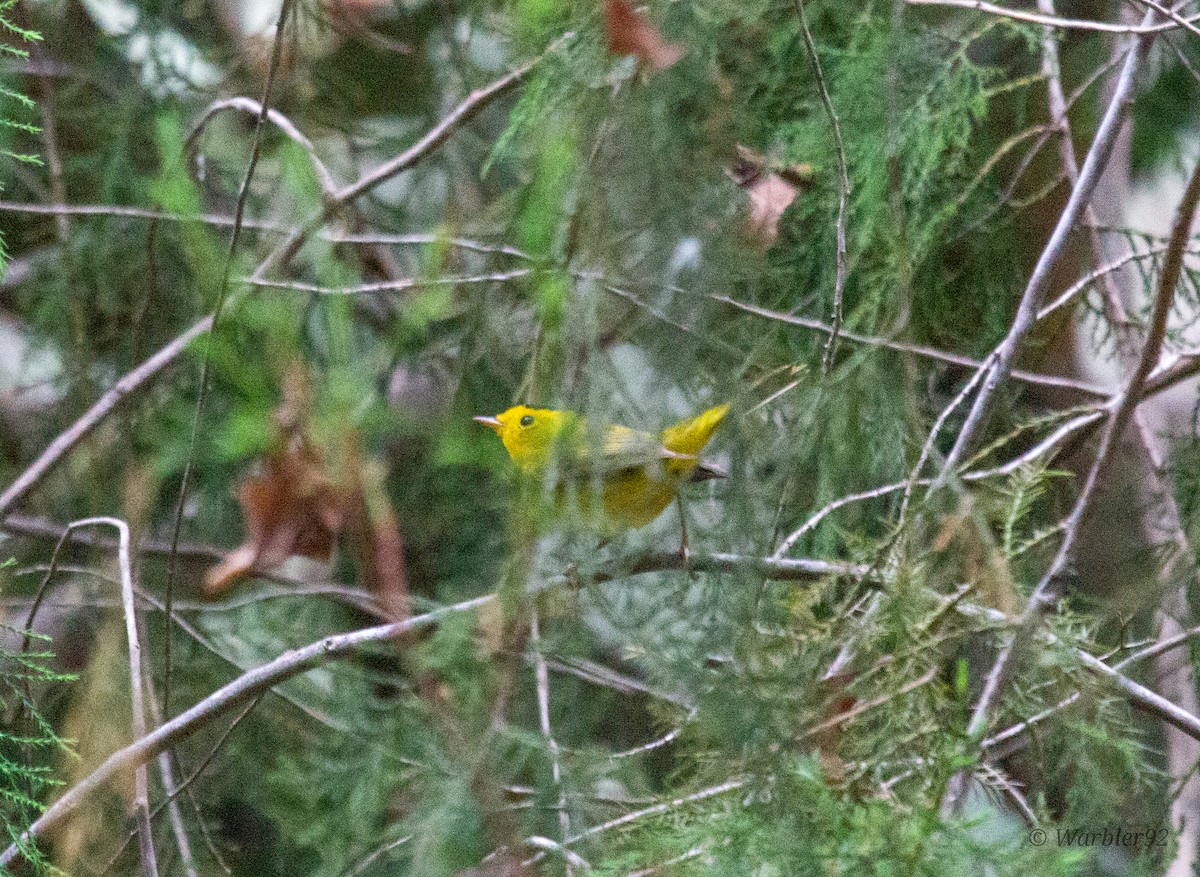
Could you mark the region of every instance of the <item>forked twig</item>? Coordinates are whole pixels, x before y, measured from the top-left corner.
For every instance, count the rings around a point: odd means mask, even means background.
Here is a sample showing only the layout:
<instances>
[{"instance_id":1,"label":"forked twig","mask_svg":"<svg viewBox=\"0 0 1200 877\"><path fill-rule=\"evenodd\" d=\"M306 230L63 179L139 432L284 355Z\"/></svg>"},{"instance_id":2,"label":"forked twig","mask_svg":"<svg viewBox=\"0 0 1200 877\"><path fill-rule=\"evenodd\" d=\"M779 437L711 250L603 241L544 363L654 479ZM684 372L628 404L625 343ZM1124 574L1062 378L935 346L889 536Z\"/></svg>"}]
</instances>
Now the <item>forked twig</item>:
<instances>
[{"instance_id":1,"label":"forked twig","mask_svg":"<svg viewBox=\"0 0 1200 877\"><path fill-rule=\"evenodd\" d=\"M985 377L966 421L945 461L942 477L930 490L935 490L957 467L985 425L994 395L1011 370L1017 353L1034 322L1050 283L1053 269L1066 248L1069 237L1088 205L1115 146L1116 139L1127 115L1135 80L1155 38L1153 31L1139 35L1126 58L1117 86L1097 130L1072 193L1029 279L1008 333L996 350L996 358L986 371ZM1152 11L1146 15L1145 25L1152 24L1157 15Z\"/></svg>"},{"instance_id":2,"label":"forked twig","mask_svg":"<svg viewBox=\"0 0 1200 877\"><path fill-rule=\"evenodd\" d=\"M988 674L968 725L968 734L981 738L1009 676L1014 656L1057 595L1059 580L1073 556L1080 525L1089 508L1096 486L1142 395L1143 386L1159 358L1182 267L1187 241L1200 197L1200 162L1192 174L1179 206L1163 267L1151 317L1149 333L1136 365L1103 432L1096 457L1066 524L1058 552L1031 595L1025 608L1018 620L1011 641L1004 646ZM951 783L944 802L949 810L957 811L965 795L967 775L960 771Z\"/></svg>"}]
</instances>

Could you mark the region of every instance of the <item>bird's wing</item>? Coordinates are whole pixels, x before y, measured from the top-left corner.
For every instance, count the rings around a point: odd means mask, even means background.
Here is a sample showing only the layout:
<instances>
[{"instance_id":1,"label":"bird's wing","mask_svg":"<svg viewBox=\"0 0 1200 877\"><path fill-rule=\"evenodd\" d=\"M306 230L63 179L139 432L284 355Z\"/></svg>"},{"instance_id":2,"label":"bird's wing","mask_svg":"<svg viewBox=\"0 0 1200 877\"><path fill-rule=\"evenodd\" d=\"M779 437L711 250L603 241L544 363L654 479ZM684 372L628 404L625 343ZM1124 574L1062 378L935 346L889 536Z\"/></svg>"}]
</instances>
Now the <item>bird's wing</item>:
<instances>
[{"instance_id":1,"label":"bird's wing","mask_svg":"<svg viewBox=\"0 0 1200 877\"><path fill-rule=\"evenodd\" d=\"M668 449L654 436L648 433L617 425L607 427L605 432L602 453L605 460L622 468L665 459L695 460L695 455L682 453Z\"/></svg>"},{"instance_id":2,"label":"bird's wing","mask_svg":"<svg viewBox=\"0 0 1200 877\"><path fill-rule=\"evenodd\" d=\"M594 473L604 473L638 467L666 459L695 460L695 456L672 451L663 446L654 435L619 425L613 425L605 428L600 436L590 436L586 430L580 431L573 450L572 461Z\"/></svg>"}]
</instances>

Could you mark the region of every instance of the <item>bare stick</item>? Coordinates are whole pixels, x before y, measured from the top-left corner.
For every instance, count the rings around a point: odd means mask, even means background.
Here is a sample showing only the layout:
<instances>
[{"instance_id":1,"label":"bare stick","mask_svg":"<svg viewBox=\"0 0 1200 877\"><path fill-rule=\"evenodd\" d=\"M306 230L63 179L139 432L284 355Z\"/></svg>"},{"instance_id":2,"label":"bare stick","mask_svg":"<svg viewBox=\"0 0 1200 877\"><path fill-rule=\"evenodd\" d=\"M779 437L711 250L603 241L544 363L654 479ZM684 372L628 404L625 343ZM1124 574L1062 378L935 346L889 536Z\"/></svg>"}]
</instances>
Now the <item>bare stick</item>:
<instances>
[{"instance_id":1,"label":"bare stick","mask_svg":"<svg viewBox=\"0 0 1200 877\"><path fill-rule=\"evenodd\" d=\"M1182 519L1171 485L1164 482L1150 431L1136 410L1133 417L1139 448L1134 450L1132 464L1143 468L1143 475L1135 480L1144 496L1142 522L1145 537L1153 543L1163 529L1176 551L1175 560L1190 564L1187 577L1194 582L1197 576L1193 549L1183 527ZM1171 802L1172 822L1179 833L1175 855L1166 873L1174 877L1190 874L1199 842L1194 817L1200 798L1200 782L1193 770L1200 753L1200 746L1166 716L1161 716L1168 724L1164 731L1170 775L1181 779L1182 786ZM1057 41L1048 27L1043 33L1043 69L1047 72L1050 110L1061 126L1060 152L1063 169L1074 185L1078 179L1078 170L1060 75ZM1098 267L1106 313L1116 332L1118 356L1127 368L1133 363L1129 319L1114 274ZM1172 589L1170 584L1175 563L1170 561L1161 571L1161 578L1174 593L1167 597L1157 616L1158 638L1168 640L1183 627L1177 619L1188 617L1187 587ZM1198 711L1195 671L1189 663L1187 677L1176 682L1161 683L1185 713ZM1094 264L1102 267L1106 257L1094 209L1089 205L1084 215ZM1148 5L1179 23L1183 21L1175 12L1149 0ZM1037 0L1040 11L1055 15L1053 0ZM1055 306L1069 298L1070 289L1054 302ZM1153 515L1149 509L1157 504L1161 514ZM1040 318L1054 306L1038 313ZM1195 32L1192 24L1184 25Z\"/></svg>"},{"instance_id":2,"label":"bare stick","mask_svg":"<svg viewBox=\"0 0 1200 877\"><path fill-rule=\"evenodd\" d=\"M863 335L842 330L838 335L841 339L855 343L879 347L967 368L981 369L988 363L967 356L927 346L907 343L880 337ZM817 320L784 313L756 305L742 302L727 296L713 293L709 298L761 317L807 329L832 334L832 326ZM1065 377L1047 375L1018 370L1013 370L1010 375L1015 379L1029 384L1070 390L1101 398L1107 398L1110 394L1109 390L1094 384Z\"/></svg>"},{"instance_id":3,"label":"bare stick","mask_svg":"<svg viewBox=\"0 0 1200 877\"><path fill-rule=\"evenodd\" d=\"M1064 291L1051 302L1047 304L1038 312L1037 318L1039 322L1073 301L1097 280L1110 278L1113 273L1128 264L1152 258L1165 252L1166 244L1152 246L1149 250L1140 253L1132 252L1099 267L1090 272ZM1113 299L1106 294L1106 306L1110 306ZM1115 325L1119 325L1119 318L1115 319L1109 314ZM1093 232L1098 230L1093 226L1089 226ZM1189 253L1200 252L1190 248ZM1119 302L1118 296L1114 299Z\"/></svg>"},{"instance_id":4,"label":"bare stick","mask_svg":"<svg viewBox=\"0 0 1200 877\"><path fill-rule=\"evenodd\" d=\"M175 804L178 795L190 790L192 784L203 772L216 756L232 733L261 701L261 695L246 705L225 730L209 752L201 761L194 770L175 787L151 814L151 819L157 817L166 806ZM129 835L113 855L101 873L106 874L111 870L133 837ZM160 758L167 754L160 752Z\"/></svg>"},{"instance_id":5,"label":"bare stick","mask_svg":"<svg viewBox=\"0 0 1200 877\"><path fill-rule=\"evenodd\" d=\"M661 814L700 801L726 794L743 788L749 780L744 777L737 777L730 780L688 795L683 796L626 814L590 828L567 839L566 843L571 846L594 836L648 817Z\"/></svg>"},{"instance_id":6,"label":"bare stick","mask_svg":"<svg viewBox=\"0 0 1200 877\"><path fill-rule=\"evenodd\" d=\"M851 191L842 136L838 117L831 101L822 71L816 46L807 23L803 0L794 0L805 43L812 65L822 103L830 121L833 133L839 174L839 202L836 232L836 270L832 324L823 357L823 370L826 375L831 371L843 318L843 303L846 272L846 210Z\"/></svg>"},{"instance_id":7,"label":"bare stick","mask_svg":"<svg viewBox=\"0 0 1200 877\"><path fill-rule=\"evenodd\" d=\"M551 758L552 779L558 790L557 806L562 840L564 845L570 834L570 821L566 803L566 794L562 776L560 748L552 732L549 708L549 679L546 660L541 650L538 612L534 607L530 617L530 645L534 654L539 723L543 735L546 739ZM575 864L567 857L565 864L567 877L573 877Z\"/></svg>"},{"instance_id":8,"label":"bare stick","mask_svg":"<svg viewBox=\"0 0 1200 877\"><path fill-rule=\"evenodd\" d=\"M213 318L209 314L166 345L140 365L125 375L78 419L52 441L37 459L18 476L0 496L0 518L10 511L49 471L64 456L90 434L97 425L117 408L128 396L148 382L172 362L196 339L209 330Z\"/></svg>"},{"instance_id":9,"label":"bare stick","mask_svg":"<svg viewBox=\"0 0 1200 877\"><path fill-rule=\"evenodd\" d=\"M978 381L986 370L987 362L983 365L944 409L934 423L905 485L896 527L897 532L903 531L908 507L915 486L925 465L932 453L936 439L946 421L974 389Z\"/></svg>"},{"instance_id":10,"label":"bare stick","mask_svg":"<svg viewBox=\"0 0 1200 877\"><path fill-rule=\"evenodd\" d=\"M1192 738L1200 740L1200 718L1185 711L1149 689L1130 679L1108 665L1086 652L1081 650L1077 652L1086 669L1111 681L1127 694L1141 708L1178 728Z\"/></svg>"},{"instance_id":11,"label":"bare stick","mask_svg":"<svg viewBox=\"0 0 1200 877\"><path fill-rule=\"evenodd\" d=\"M1036 13L1026 10L1008 8L980 0L905 0L910 5L954 7L984 12L1016 20L1058 28L1093 31L1118 34L1151 35L1178 29L1179 25L1172 23L1155 24L1144 22L1138 26L1122 25L1090 20L1068 19ZM1188 23L1200 20L1200 15L1186 20Z\"/></svg>"},{"instance_id":12,"label":"bare stick","mask_svg":"<svg viewBox=\"0 0 1200 877\"><path fill-rule=\"evenodd\" d=\"M1048 436L1025 452L1003 464L990 469L967 471L958 476L964 481L978 481L1008 475L1047 456L1070 438L1080 441L1114 409L1119 399L1117 394L1107 402L1081 414L1062 424ZM805 533L809 532L831 513L847 505L888 495L905 489L908 480L884 485L865 491L840 497L826 504L786 538L772 556L776 558L784 556ZM1193 376L1200 371L1200 358L1190 356L1154 373L1145 383L1142 398L1147 399ZM915 484L928 487L934 479L920 479Z\"/></svg>"},{"instance_id":13,"label":"bare stick","mask_svg":"<svg viewBox=\"0 0 1200 877\"><path fill-rule=\"evenodd\" d=\"M260 157L263 132L273 86L281 59L283 39L294 0L283 0L277 20L270 61L263 87L263 94L255 124L249 160L235 204L234 222L222 269L221 280L208 334L215 336L219 329L221 317L229 297L233 263L241 235L250 186ZM188 446L175 510L171 540L173 545L178 544L193 469L197 441L203 418L209 386L212 345L205 347L200 369L198 390L189 431ZM163 694L163 714L170 716L171 672L171 638L169 629L164 641ZM176 568L176 557L173 550L168 560L164 598L167 614L171 614Z\"/></svg>"},{"instance_id":14,"label":"bare stick","mask_svg":"<svg viewBox=\"0 0 1200 877\"><path fill-rule=\"evenodd\" d=\"M1114 667L1109 665L1082 649L1076 647L1073 652L1084 668L1110 682L1123 692L1135 706L1163 719L1195 739L1200 740L1200 717L1183 710L1121 673L1119 668L1150 654L1151 650L1131 656ZM956 605L957 610L968 616L980 616L999 623L1004 623L1008 617L998 610L964 602ZM1019 732L1072 702L1068 698L1036 717L1016 726L1020 731L1010 729L1003 732L1006 737ZM1044 634L1047 643L1056 644L1062 642L1053 633L1047 630ZM988 739L992 743L1001 742L1001 734Z\"/></svg>"},{"instance_id":15,"label":"bare stick","mask_svg":"<svg viewBox=\"0 0 1200 877\"><path fill-rule=\"evenodd\" d=\"M567 33L554 42L541 56L519 67L503 77L473 92L438 124L407 150L337 192L334 198L335 204L345 204L390 178L412 167L426 155L441 146L457 128L474 117L494 100L522 82L545 57L559 48L564 42L573 37L573 33Z\"/></svg>"},{"instance_id":16,"label":"bare stick","mask_svg":"<svg viewBox=\"0 0 1200 877\"><path fill-rule=\"evenodd\" d=\"M1178 25L1196 35L1200 36L1200 29L1193 22L1199 20L1195 17L1186 20L1175 11L1166 6L1153 0L1137 0L1135 1L1149 8L1170 19ZM1182 3L1181 7L1188 4Z\"/></svg>"},{"instance_id":17,"label":"bare stick","mask_svg":"<svg viewBox=\"0 0 1200 877\"><path fill-rule=\"evenodd\" d=\"M181 862L188 877L198 877L195 861L177 800L179 789L175 776L171 753L164 751L157 756L161 781L166 798L150 815L151 823L164 806L168 809L169 819L179 853ZM163 719L157 700L152 672L147 668L144 674L144 680L151 717L157 726L161 724ZM147 640L144 624L138 626L143 638Z\"/></svg>"},{"instance_id":18,"label":"bare stick","mask_svg":"<svg viewBox=\"0 0 1200 877\"><path fill-rule=\"evenodd\" d=\"M406 835L379 846L344 873L343 877L358 877L363 873L378 859L383 855L406 844L412 840L413 835Z\"/></svg>"},{"instance_id":19,"label":"bare stick","mask_svg":"<svg viewBox=\"0 0 1200 877\"><path fill-rule=\"evenodd\" d=\"M212 103L196 123L184 142L183 153L189 156L197 140L210 120L220 112L229 109L235 109L255 115L261 120L265 114L266 119L274 124L290 139L297 143L307 153L319 180L324 197L328 198L333 196L337 188L335 180L327 167L317 155L315 145L285 116L275 108L267 107L265 113L262 103L245 96L237 96ZM243 222L234 217L234 225L238 226Z\"/></svg>"},{"instance_id":20,"label":"bare stick","mask_svg":"<svg viewBox=\"0 0 1200 877\"><path fill-rule=\"evenodd\" d=\"M292 281L258 279L254 277L241 278L241 282L257 287L288 290L321 295L350 296L404 291L434 286L504 282L529 276L535 272L533 268L520 268L505 271L466 276L455 276L425 279L411 278L356 285L351 287L329 287Z\"/></svg>"},{"instance_id":21,"label":"bare stick","mask_svg":"<svg viewBox=\"0 0 1200 877\"><path fill-rule=\"evenodd\" d=\"M77 520L68 525L67 532L81 527L110 526L115 528L119 535L118 559L121 587L121 593L129 652L133 740L132 746L137 746L148 737L143 687L143 672L134 597L129 530L125 522L116 518L102 516ZM149 793L145 760L135 765L135 812L140 848L143 877L157 877L158 873L149 814ZM5 861L6 868L12 862Z\"/></svg>"}]
</instances>

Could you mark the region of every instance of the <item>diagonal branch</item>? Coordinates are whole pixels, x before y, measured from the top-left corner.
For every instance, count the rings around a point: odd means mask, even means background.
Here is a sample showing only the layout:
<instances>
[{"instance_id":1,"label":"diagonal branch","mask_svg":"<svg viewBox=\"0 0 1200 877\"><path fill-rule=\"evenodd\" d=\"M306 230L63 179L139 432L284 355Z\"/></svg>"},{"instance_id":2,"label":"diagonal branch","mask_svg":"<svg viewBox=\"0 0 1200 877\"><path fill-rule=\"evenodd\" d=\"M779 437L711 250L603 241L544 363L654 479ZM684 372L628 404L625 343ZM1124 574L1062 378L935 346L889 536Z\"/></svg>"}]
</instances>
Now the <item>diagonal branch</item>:
<instances>
[{"instance_id":1,"label":"diagonal branch","mask_svg":"<svg viewBox=\"0 0 1200 877\"><path fill-rule=\"evenodd\" d=\"M1142 518L1144 537L1152 543L1163 533L1175 548L1175 558L1159 571L1164 585L1164 601L1157 615L1157 635L1160 641L1170 641L1188 617L1188 587L1171 588L1174 569L1180 564L1188 564L1186 579L1197 580L1194 550L1185 531L1172 486L1164 481L1161 464L1152 436L1139 412L1133 413L1136 447L1131 449L1131 464L1142 471L1136 480L1144 496ZM1178 832L1176 851L1167 873L1173 877L1190 873L1199 842L1195 815L1200 802L1200 778L1195 775L1194 766L1200 756L1200 745L1173 720L1169 711L1157 713L1169 726L1164 728L1169 774L1181 780L1180 790L1171 800L1171 819ZM1089 204L1085 219L1096 272L1101 272L1105 312L1116 333L1118 358L1127 369L1133 364L1129 320L1115 276L1103 266L1106 258L1095 212ZM1061 127L1060 152L1063 169L1073 184L1078 180L1078 170L1060 75L1057 43L1050 28L1043 33L1043 68L1047 75L1050 110ZM1179 704L1168 704L1186 713L1198 711L1195 670L1189 663L1183 678L1160 681L1159 687ZM1150 0L1149 5L1178 23L1182 21L1177 13ZM1055 15L1053 0L1038 0L1039 10ZM1052 308L1069 297L1070 289L1055 301ZM1157 522L1150 510L1156 506L1162 511Z\"/></svg>"}]
</instances>

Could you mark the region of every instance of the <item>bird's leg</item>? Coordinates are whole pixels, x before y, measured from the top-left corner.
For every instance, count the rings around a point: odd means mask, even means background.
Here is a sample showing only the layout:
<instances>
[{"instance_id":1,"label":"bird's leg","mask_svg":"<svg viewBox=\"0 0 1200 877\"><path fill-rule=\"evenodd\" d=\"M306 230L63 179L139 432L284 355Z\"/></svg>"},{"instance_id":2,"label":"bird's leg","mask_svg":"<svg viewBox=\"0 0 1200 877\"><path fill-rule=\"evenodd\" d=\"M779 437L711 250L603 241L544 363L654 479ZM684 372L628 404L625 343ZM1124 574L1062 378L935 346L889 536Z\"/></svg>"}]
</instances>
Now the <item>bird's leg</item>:
<instances>
[{"instance_id":1,"label":"bird's leg","mask_svg":"<svg viewBox=\"0 0 1200 877\"><path fill-rule=\"evenodd\" d=\"M690 555L686 522L686 515L682 495L676 493L676 502L678 507L681 533L681 540L679 548L679 553L684 569L689 571L690 563Z\"/></svg>"}]
</instances>

